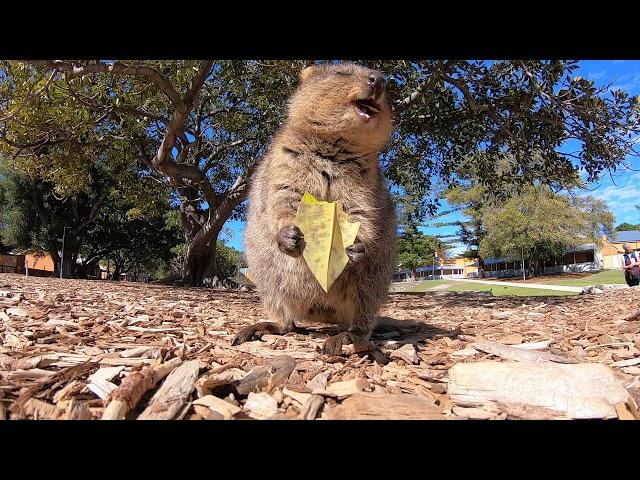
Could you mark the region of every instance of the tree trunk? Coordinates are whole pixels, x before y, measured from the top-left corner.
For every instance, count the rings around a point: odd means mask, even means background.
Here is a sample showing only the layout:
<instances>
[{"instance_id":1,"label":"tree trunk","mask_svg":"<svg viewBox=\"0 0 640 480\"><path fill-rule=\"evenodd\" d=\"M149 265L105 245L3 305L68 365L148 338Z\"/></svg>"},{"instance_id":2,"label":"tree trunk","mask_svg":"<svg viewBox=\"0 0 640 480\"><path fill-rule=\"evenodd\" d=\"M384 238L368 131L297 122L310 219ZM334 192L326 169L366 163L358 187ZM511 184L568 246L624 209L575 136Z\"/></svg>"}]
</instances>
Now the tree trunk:
<instances>
[{"instance_id":1,"label":"tree trunk","mask_svg":"<svg viewBox=\"0 0 640 480\"><path fill-rule=\"evenodd\" d=\"M76 270L75 260L77 259L77 251L74 251L75 247L71 245L65 245L64 256L62 259L58 251L52 249L48 251L54 261L54 276L60 277L61 260L63 262L62 267L62 278L75 278Z\"/></svg>"},{"instance_id":2,"label":"tree trunk","mask_svg":"<svg viewBox=\"0 0 640 480\"><path fill-rule=\"evenodd\" d=\"M54 269L53 276L58 277L60 276L60 256L58 252L55 248L48 248L48 252L50 255L53 261L54 265Z\"/></svg>"},{"instance_id":3,"label":"tree trunk","mask_svg":"<svg viewBox=\"0 0 640 480\"><path fill-rule=\"evenodd\" d=\"M411 281L415 282L416 280L416 270L412 268L411 271Z\"/></svg>"},{"instance_id":4,"label":"tree trunk","mask_svg":"<svg viewBox=\"0 0 640 480\"><path fill-rule=\"evenodd\" d=\"M52 252L52 255L58 278L60 274L60 261L62 261L62 278L76 278L77 274L77 260L82 239L82 237L72 234L74 233L67 232L65 239L64 246L63 258L60 257L56 251L54 256ZM62 249L62 242L58 246Z\"/></svg>"},{"instance_id":5,"label":"tree trunk","mask_svg":"<svg viewBox=\"0 0 640 480\"><path fill-rule=\"evenodd\" d=\"M192 242L187 245L183 266L182 282L192 286L214 286L221 281L221 276L217 264L216 251L217 235L211 243L199 248L194 246Z\"/></svg>"},{"instance_id":6,"label":"tree trunk","mask_svg":"<svg viewBox=\"0 0 640 480\"><path fill-rule=\"evenodd\" d=\"M182 203L180 210L181 221L185 234L187 244L183 264L181 282L193 286L201 286L207 284L211 286L219 286L221 277L216 260L216 248L218 236L223 226L232 213L235 207L242 203L246 197L246 185L241 188L233 187L216 206L215 211L210 203L208 212L199 212L190 205L188 200ZM185 189L185 196L188 197L189 190ZM240 177L235 183L239 183Z\"/></svg>"},{"instance_id":7,"label":"tree trunk","mask_svg":"<svg viewBox=\"0 0 640 480\"><path fill-rule=\"evenodd\" d=\"M62 274L63 278L74 278L75 274L75 269L74 256L71 252L65 251L65 253L62 265Z\"/></svg>"},{"instance_id":8,"label":"tree trunk","mask_svg":"<svg viewBox=\"0 0 640 480\"><path fill-rule=\"evenodd\" d=\"M87 279L88 275L88 270L90 265L85 263L81 263L83 264L77 266L77 278L80 279Z\"/></svg>"},{"instance_id":9,"label":"tree trunk","mask_svg":"<svg viewBox=\"0 0 640 480\"><path fill-rule=\"evenodd\" d=\"M120 278L121 271L121 267L119 264L115 264L115 267L113 273L111 277L111 280L118 281Z\"/></svg>"}]
</instances>

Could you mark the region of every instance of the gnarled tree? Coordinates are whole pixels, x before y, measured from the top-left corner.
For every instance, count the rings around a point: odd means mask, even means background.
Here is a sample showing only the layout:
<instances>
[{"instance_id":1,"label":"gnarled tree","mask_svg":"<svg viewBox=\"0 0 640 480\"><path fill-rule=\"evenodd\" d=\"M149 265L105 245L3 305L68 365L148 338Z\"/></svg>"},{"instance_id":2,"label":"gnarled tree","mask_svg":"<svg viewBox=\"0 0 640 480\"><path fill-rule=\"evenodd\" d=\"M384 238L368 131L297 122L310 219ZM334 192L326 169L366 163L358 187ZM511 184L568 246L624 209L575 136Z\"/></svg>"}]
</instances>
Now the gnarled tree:
<instances>
[{"instance_id":1,"label":"gnarled tree","mask_svg":"<svg viewBox=\"0 0 640 480\"><path fill-rule=\"evenodd\" d=\"M55 168L82 168L92 155L86 154L104 143L136 155L143 172L172 190L180 203L181 221L187 246L182 275L184 282L197 285L216 274L215 241L226 219L240 214L253 163L262 153L282 118L286 99L297 80L297 74L307 61L52 61L4 62L0 78L3 94L0 100L0 138L17 166L27 171L47 156L53 156ZM486 194L506 198L535 181L573 175L582 167L591 179L623 165L640 131L637 100L620 91L612 92L574 74L579 65L572 61L393 61L364 62L387 73L398 128L381 163L396 194L410 196L419 217L434 211L438 204L434 186L470 182L461 172L460 165L473 166L473 183L483 184ZM509 168L496 172L496 159L505 153L511 153Z\"/></svg>"}]
</instances>

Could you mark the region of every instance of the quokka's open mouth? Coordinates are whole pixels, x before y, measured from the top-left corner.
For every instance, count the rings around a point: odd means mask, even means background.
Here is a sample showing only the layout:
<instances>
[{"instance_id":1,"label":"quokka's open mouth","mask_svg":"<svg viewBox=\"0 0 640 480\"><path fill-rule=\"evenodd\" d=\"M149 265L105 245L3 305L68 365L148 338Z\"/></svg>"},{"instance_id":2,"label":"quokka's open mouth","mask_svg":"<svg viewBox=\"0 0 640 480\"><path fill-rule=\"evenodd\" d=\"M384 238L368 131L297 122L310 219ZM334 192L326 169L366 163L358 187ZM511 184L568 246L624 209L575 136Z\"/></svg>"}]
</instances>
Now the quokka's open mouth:
<instances>
[{"instance_id":1,"label":"quokka's open mouth","mask_svg":"<svg viewBox=\"0 0 640 480\"><path fill-rule=\"evenodd\" d=\"M353 102L357 113L361 116L367 121L381 111L379 104L377 104L373 98L363 99L357 100Z\"/></svg>"}]
</instances>

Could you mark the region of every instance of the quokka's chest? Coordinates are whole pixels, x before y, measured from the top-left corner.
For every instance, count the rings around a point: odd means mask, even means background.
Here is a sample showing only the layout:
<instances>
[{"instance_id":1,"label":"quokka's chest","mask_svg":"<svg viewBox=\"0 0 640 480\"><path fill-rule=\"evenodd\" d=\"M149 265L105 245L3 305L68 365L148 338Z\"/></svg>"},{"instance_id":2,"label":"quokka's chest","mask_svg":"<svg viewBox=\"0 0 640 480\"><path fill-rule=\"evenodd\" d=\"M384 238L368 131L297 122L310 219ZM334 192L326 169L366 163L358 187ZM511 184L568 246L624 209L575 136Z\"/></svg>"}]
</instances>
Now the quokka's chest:
<instances>
[{"instance_id":1,"label":"quokka's chest","mask_svg":"<svg viewBox=\"0 0 640 480\"><path fill-rule=\"evenodd\" d=\"M377 177L359 164L323 164L318 162L310 163L307 168L292 175L291 181L295 183L297 188L310 193L319 200L332 202L339 200L345 203L361 202L365 197L371 197L371 192L377 189L375 184Z\"/></svg>"}]
</instances>

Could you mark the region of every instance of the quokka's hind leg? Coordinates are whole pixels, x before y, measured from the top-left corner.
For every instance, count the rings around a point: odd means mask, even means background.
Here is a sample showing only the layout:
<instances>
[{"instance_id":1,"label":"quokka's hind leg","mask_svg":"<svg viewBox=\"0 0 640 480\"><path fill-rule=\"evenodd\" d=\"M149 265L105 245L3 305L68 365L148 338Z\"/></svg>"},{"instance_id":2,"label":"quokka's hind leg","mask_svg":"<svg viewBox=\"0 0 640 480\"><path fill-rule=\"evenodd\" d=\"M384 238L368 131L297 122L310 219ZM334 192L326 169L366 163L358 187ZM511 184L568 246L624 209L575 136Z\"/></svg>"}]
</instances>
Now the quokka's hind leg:
<instances>
[{"instance_id":1,"label":"quokka's hind leg","mask_svg":"<svg viewBox=\"0 0 640 480\"><path fill-rule=\"evenodd\" d=\"M355 353L369 351L373 348L369 341L375 322L375 315L373 321L369 321L367 315L369 310L363 311L355 282L351 282L343 286L339 299L336 303L336 318L337 322L345 326L348 330L339 334L328 338L323 345L323 353L329 355L340 355L342 350L342 346L346 344L352 344L351 350Z\"/></svg>"},{"instance_id":2,"label":"quokka's hind leg","mask_svg":"<svg viewBox=\"0 0 640 480\"><path fill-rule=\"evenodd\" d=\"M269 317L274 321L261 322L242 328L232 340L231 345L238 345L245 342L253 340L259 340L265 334L271 334L282 335L294 331L296 327L294 321L301 321L300 309L293 306L285 305L279 305L274 307L265 305Z\"/></svg>"},{"instance_id":3,"label":"quokka's hind leg","mask_svg":"<svg viewBox=\"0 0 640 480\"><path fill-rule=\"evenodd\" d=\"M249 341L261 339L264 334L277 334L282 335L288 333L293 330L293 328L283 327L281 324L273 322L258 322L258 323L242 328L232 340L231 345L234 346Z\"/></svg>"},{"instance_id":4,"label":"quokka's hind leg","mask_svg":"<svg viewBox=\"0 0 640 480\"><path fill-rule=\"evenodd\" d=\"M370 339L373 329L368 322L356 322L349 330L330 337L326 339L323 345L322 352L327 355L340 355L342 352L342 346L351 344L350 353L359 353L371 351L374 347Z\"/></svg>"},{"instance_id":5,"label":"quokka's hind leg","mask_svg":"<svg viewBox=\"0 0 640 480\"><path fill-rule=\"evenodd\" d=\"M370 340L370 338L375 326L376 316L359 316L351 325L348 333L353 345L353 353L359 353L373 350L373 344Z\"/></svg>"}]
</instances>

